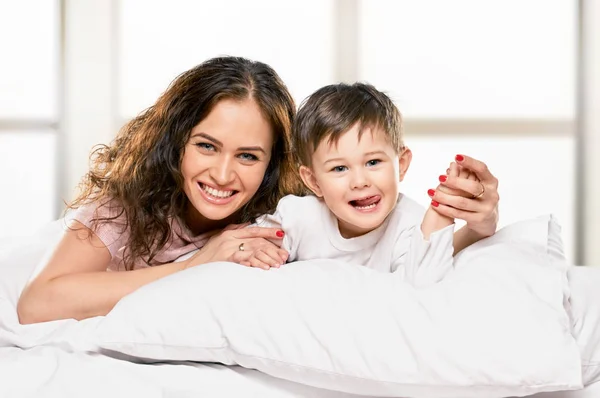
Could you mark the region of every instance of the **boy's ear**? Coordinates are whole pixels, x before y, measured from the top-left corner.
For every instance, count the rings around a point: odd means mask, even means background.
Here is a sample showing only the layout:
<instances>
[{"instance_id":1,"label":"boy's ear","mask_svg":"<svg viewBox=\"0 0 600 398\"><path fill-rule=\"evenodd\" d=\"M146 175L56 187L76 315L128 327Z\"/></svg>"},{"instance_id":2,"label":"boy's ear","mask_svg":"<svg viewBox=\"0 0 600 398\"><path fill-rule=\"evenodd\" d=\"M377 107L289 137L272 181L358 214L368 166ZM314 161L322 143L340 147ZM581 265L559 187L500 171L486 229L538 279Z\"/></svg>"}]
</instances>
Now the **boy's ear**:
<instances>
[{"instance_id":1,"label":"boy's ear","mask_svg":"<svg viewBox=\"0 0 600 398\"><path fill-rule=\"evenodd\" d=\"M318 197L323 197L322 192L314 175L311 169L303 165L299 169L299 173L302 180L307 187Z\"/></svg>"},{"instance_id":2,"label":"boy's ear","mask_svg":"<svg viewBox=\"0 0 600 398\"><path fill-rule=\"evenodd\" d=\"M404 181L403 180L412 160L412 153L410 149L406 147L402 150L402 151L399 157L399 159L400 181Z\"/></svg>"}]
</instances>

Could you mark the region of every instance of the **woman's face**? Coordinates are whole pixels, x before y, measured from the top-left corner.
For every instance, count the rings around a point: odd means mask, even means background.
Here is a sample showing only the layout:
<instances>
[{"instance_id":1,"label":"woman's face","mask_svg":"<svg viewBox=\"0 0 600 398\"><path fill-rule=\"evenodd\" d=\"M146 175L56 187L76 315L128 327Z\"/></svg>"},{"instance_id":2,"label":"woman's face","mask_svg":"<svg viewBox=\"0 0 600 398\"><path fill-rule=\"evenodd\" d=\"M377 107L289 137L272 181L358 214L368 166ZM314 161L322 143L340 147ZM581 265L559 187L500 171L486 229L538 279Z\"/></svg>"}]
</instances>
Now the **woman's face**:
<instances>
[{"instance_id":1,"label":"woman's face","mask_svg":"<svg viewBox=\"0 0 600 398\"><path fill-rule=\"evenodd\" d=\"M256 102L250 98L241 101L228 99L219 101L206 118L193 128L188 142L185 147L181 170L184 178L184 190L190 203L191 216L195 221L210 220L214 221L223 220L234 214L254 196L260 186L271 157L273 142L273 132L270 124L263 116Z\"/></svg>"}]
</instances>

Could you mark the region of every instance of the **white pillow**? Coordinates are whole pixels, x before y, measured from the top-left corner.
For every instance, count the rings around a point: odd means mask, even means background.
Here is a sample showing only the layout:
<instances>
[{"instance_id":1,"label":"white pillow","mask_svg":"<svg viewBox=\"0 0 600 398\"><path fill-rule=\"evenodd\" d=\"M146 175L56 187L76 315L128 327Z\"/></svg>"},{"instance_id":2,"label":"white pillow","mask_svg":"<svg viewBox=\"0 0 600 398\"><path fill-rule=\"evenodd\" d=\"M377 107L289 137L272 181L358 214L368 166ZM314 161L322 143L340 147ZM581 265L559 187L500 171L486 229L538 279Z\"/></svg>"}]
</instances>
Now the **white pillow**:
<instances>
[{"instance_id":1,"label":"white pillow","mask_svg":"<svg viewBox=\"0 0 600 398\"><path fill-rule=\"evenodd\" d=\"M569 280L572 291L570 303L572 307L573 333L579 345L582 358L583 367L582 369L584 386L594 383L600 384L600 266L577 266L569 269Z\"/></svg>"},{"instance_id":2,"label":"white pillow","mask_svg":"<svg viewBox=\"0 0 600 398\"><path fill-rule=\"evenodd\" d=\"M16 319L16 306L20 295L27 282L34 271L50 254L62 236L66 227L66 223L64 219L60 219L47 224L39 230L33 233L29 236L20 237L0 242L0 301L5 300L11 307L15 308L14 316Z\"/></svg>"},{"instance_id":3,"label":"white pillow","mask_svg":"<svg viewBox=\"0 0 600 398\"><path fill-rule=\"evenodd\" d=\"M274 376L317 387L371 396L478 397L522 396L539 392L581 388L581 373L578 347L571 334L569 320L563 306L568 289L566 285L566 265L551 264L547 251L549 216L513 225L494 236L466 250L457 260L457 270L445 280L430 288L417 290L403 283L393 274L382 274L363 267L323 260L296 263L268 271L243 267L232 263L216 263L195 267L150 284L124 298L97 326L98 345L108 350L150 360L212 361L254 368Z\"/></svg>"}]
</instances>

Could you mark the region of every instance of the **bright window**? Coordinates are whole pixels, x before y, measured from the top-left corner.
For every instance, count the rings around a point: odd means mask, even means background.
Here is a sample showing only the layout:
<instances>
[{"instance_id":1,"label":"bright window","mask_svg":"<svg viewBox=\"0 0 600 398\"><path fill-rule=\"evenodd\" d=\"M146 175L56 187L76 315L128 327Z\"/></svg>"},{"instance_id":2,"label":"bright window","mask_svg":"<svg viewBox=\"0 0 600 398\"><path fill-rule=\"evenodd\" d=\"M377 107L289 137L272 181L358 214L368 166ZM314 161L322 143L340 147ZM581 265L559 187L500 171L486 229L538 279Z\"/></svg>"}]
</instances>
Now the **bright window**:
<instances>
[{"instance_id":1,"label":"bright window","mask_svg":"<svg viewBox=\"0 0 600 398\"><path fill-rule=\"evenodd\" d=\"M19 236L25 236L44 225L55 218L57 191L56 166L56 135L51 131L29 131L25 132L6 132L0 133L0 177L3 187L0 197L0 217L2 228L0 228L0 238Z\"/></svg>"},{"instance_id":2,"label":"bright window","mask_svg":"<svg viewBox=\"0 0 600 398\"><path fill-rule=\"evenodd\" d=\"M20 1L0 1L0 54L2 54L0 80L0 119L51 119L55 120L57 113L58 56L58 14L57 1L47 0L24 0Z\"/></svg>"},{"instance_id":3,"label":"bright window","mask_svg":"<svg viewBox=\"0 0 600 398\"><path fill-rule=\"evenodd\" d=\"M396 0L360 0L359 4L360 26L359 61L359 78L366 80L390 92L407 117L414 118L517 118L550 119L573 118L575 109L576 29L576 1L514 0L495 1L463 0Z\"/></svg>"},{"instance_id":4,"label":"bright window","mask_svg":"<svg viewBox=\"0 0 600 398\"><path fill-rule=\"evenodd\" d=\"M0 176L2 183L2 194L0 198L0 238L27 234L55 219L58 206L56 169L57 137L55 126L58 120L59 44L58 1L46 0L0 1L0 52L2 56L0 63Z\"/></svg>"},{"instance_id":5,"label":"bright window","mask_svg":"<svg viewBox=\"0 0 600 398\"><path fill-rule=\"evenodd\" d=\"M278 72L298 102L318 88L334 80L333 0L282 1L278 0L230 0L216 1L194 0L157 1L137 0L121 0L119 14L120 49L118 62L120 70L119 89L119 112L121 117L130 118L152 104L178 74L211 57L222 55L237 55L268 63Z\"/></svg>"}]
</instances>

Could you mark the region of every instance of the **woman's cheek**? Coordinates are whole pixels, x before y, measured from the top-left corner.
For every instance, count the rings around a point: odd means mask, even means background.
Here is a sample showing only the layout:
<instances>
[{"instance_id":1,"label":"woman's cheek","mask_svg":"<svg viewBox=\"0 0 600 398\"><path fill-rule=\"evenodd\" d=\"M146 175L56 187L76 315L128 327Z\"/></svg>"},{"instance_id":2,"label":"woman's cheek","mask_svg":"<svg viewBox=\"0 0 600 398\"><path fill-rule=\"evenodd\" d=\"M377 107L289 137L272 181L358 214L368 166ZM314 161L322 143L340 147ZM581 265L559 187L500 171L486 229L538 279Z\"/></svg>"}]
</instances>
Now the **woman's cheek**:
<instances>
[{"instance_id":1,"label":"woman's cheek","mask_svg":"<svg viewBox=\"0 0 600 398\"><path fill-rule=\"evenodd\" d=\"M246 189L256 192L259 188L264 178L266 170L266 167L255 168L249 168L245 174L243 183L246 187Z\"/></svg>"}]
</instances>

